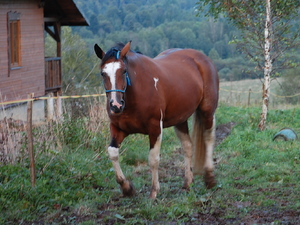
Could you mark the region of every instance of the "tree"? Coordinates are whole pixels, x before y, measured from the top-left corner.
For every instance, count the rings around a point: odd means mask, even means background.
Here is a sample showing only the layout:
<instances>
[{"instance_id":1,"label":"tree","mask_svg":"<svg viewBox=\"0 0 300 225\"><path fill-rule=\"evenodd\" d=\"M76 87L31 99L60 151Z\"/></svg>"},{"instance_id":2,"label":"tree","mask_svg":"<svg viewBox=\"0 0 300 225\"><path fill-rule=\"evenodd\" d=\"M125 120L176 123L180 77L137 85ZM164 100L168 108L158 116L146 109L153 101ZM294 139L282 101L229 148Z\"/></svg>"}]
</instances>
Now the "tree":
<instances>
[{"instance_id":1,"label":"tree","mask_svg":"<svg viewBox=\"0 0 300 225\"><path fill-rule=\"evenodd\" d=\"M216 60L220 59L220 57L218 53L215 49L216 48L212 48L209 53L208 55L212 60Z\"/></svg>"},{"instance_id":2,"label":"tree","mask_svg":"<svg viewBox=\"0 0 300 225\"><path fill-rule=\"evenodd\" d=\"M91 27L88 28L93 32L94 35L97 34L100 28L100 25L96 15L94 13L90 18L90 23L94 25Z\"/></svg>"},{"instance_id":3,"label":"tree","mask_svg":"<svg viewBox=\"0 0 300 225\"><path fill-rule=\"evenodd\" d=\"M261 119L258 126L261 130L265 129L268 110L270 87L271 78L275 78L282 69L294 67L298 64L290 57L291 49L295 49L300 46L296 39L300 36L300 29L293 29L293 20L299 16L299 12L300 4L299 0L267 0L263 1L259 0L248 1L242 0L202 0L197 3L199 12L206 12L206 16L212 15L215 19L220 15L227 17L235 26L241 30L242 34L239 40L236 39L237 47L250 58L250 60L256 63L256 70L260 73L264 70L263 93L263 98Z\"/></svg>"},{"instance_id":4,"label":"tree","mask_svg":"<svg viewBox=\"0 0 300 225\"><path fill-rule=\"evenodd\" d=\"M79 35L73 33L71 27L64 27L62 30L62 57L63 89L64 93L73 94L82 91L86 93L88 88L91 89L97 87L101 85L101 81L100 77L97 77L97 67L98 63L96 58L92 56L85 41L81 39Z\"/></svg>"},{"instance_id":5,"label":"tree","mask_svg":"<svg viewBox=\"0 0 300 225\"><path fill-rule=\"evenodd\" d=\"M267 118L269 101L270 80L271 75L272 71L272 63L270 55L271 47L271 38L272 30L271 13L271 9L270 0L266 0L266 16L264 34L265 41L264 48L264 55L265 61L264 65L265 65L264 69L264 73L263 94L263 100L261 118L258 126L260 130L264 130Z\"/></svg>"}]
</instances>

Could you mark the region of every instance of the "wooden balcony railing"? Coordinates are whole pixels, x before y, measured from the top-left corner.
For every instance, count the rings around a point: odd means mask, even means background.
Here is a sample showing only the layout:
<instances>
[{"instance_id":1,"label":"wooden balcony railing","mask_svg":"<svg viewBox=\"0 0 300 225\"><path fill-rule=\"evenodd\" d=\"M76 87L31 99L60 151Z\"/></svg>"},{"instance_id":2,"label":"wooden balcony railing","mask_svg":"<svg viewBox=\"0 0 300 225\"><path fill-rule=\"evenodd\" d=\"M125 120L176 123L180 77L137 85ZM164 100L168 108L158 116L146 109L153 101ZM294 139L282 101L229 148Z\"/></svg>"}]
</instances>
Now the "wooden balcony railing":
<instances>
[{"instance_id":1,"label":"wooden balcony railing","mask_svg":"<svg viewBox=\"0 0 300 225\"><path fill-rule=\"evenodd\" d=\"M49 57L45 58L45 86L46 92L55 92L60 91L62 86L61 71L61 58L59 57Z\"/></svg>"}]
</instances>

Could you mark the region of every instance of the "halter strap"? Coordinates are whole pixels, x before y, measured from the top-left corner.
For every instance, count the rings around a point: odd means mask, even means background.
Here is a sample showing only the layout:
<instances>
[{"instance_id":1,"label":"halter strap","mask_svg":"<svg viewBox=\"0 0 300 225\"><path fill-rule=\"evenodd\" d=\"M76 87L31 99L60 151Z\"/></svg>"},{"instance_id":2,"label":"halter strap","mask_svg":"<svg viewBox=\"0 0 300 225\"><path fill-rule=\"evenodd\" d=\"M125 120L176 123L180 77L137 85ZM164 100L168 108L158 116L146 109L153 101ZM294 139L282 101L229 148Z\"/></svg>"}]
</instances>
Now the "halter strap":
<instances>
[{"instance_id":1,"label":"halter strap","mask_svg":"<svg viewBox=\"0 0 300 225\"><path fill-rule=\"evenodd\" d=\"M109 90L105 90L106 93L114 92L118 92L125 93L125 92L127 88L127 86L131 86L131 82L127 71L126 72L126 79L127 85L124 90L116 89Z\"/></svg>"},{"instance_id":2,"label":"halter strap","mask_svg":"<svg viewBox=\"0 0 300 225\"><path fill-rule=\"evenodd\" d=\"M107 90L104 92L108 93L113 92L118 92L125 93L126 89L126 88L123 90L117 89L111 90Z\"/></svg>"},{"instance_id":3,"label":"halter strap","mask_svg":"<svg viewBox=\"0 0 300 225\"><path fill-rule=\"evenodd\" d=\"M120 57L120 51L117 51L116 56L117 61Z\"/></svg>"}]
</instances>

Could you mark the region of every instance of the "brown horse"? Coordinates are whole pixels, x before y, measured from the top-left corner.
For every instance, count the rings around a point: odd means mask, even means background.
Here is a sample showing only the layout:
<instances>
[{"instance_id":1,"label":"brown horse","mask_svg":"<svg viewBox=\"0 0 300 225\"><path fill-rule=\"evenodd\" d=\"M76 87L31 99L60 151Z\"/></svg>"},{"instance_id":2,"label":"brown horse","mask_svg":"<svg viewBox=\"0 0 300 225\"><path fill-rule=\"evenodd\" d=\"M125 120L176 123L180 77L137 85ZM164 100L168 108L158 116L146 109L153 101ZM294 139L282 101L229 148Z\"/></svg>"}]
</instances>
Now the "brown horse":
<instances>
[{"instance_id":1,"label":"brown horse","mask_svg":"<svg viewBox=\"0 0 300 225\"><path fill-rule=\"evenodd\" d=\"M135 133L140 133L149 135L150 144L149 163L152 173L152 185L150 198L156 198L160 188L158 174L163 128L173 126L184 150L185 158L185 178L183 188L188 189L193 180L193 174L203 174L207 189L216 185L214 177L213 153L215 134L215 122L214 115L217 107L218 99L219 81L217 71L211 60L199 51L188 49L168 49L153 59L130 50L131 41L125 45L121 44L111 49L106 54L96 43L94 49L96 54L102 61L100 66L107 97L107 110L110 120L111 143L107 149L114 168L117 181L120 185L124 196L131 196L135 194L135 190L131 182L126 179L119 164L119 146L127 135ZM187 120L194 113L193 130L193 135L191 140L189 133ZM192 165L192 158L194 154L194 165Z\"/></svg>"}]
</instances>

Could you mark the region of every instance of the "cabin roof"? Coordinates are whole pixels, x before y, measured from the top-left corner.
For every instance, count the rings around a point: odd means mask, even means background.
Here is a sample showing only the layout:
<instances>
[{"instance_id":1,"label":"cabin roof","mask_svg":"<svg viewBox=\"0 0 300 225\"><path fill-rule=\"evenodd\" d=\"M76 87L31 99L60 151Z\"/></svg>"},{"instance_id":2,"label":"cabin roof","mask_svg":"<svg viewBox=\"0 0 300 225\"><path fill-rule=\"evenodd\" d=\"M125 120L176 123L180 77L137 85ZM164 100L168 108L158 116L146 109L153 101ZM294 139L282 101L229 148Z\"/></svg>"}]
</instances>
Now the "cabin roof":
<instances>
[{"instance_id":1,"label":"cabin roof","mask_svg":"<svg viewBox=\"0 0 300 225\"><path fill-rule=\"evenodd\" d=\"M49 26L53 25L54 23L59 22L63 26L88 26L89 24L87 20L84 15L77 6L75 1L73 0L42 0L42 3L44 7L44 14L45 24Z\"/></svg>"}]
</instances>

